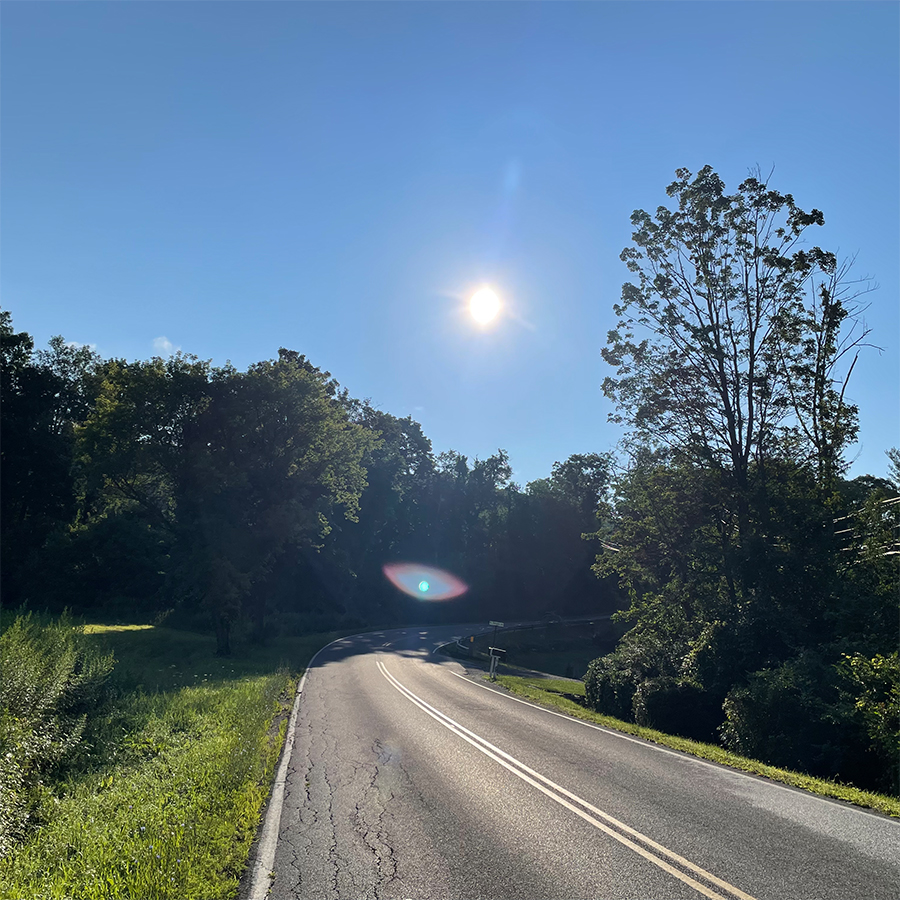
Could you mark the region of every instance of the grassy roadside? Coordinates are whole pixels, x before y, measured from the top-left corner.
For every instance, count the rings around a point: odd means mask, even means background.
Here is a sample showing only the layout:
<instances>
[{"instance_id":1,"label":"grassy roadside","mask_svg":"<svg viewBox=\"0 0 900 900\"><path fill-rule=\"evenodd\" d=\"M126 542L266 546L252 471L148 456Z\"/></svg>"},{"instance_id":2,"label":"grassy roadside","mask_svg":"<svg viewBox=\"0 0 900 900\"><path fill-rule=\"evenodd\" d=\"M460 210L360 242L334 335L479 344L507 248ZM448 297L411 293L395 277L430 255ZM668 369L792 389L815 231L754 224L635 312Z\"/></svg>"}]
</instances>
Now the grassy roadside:
<instances>
[{"instance_id":1,"label":"grassy roadside","mask_svg":"<svg viewBox=\"0 0 900 900\"><path fill-rule=\"evenodd\" d=\"M0 862L0 899L43 900L47 898L174 900L224 900L235 895L280 750L299 674L317 649L340 635L326 634L274 641L269 647L240 649L231 659L217 659L212 638L166 628L86 626L84 640L102 653L114 653L117 663L110 684L113 700L93 732L88 761L73 772L43 774L30 798L33 828Z\"/></svg>"},{"instance_id":2,"label":"grassy roadside","mask_svg":"<svg viewBox=\"0 0 900 900\"><path fill-rule=\"evenodd\" d=\"M699 742L636 725L591 711L566 695L584 696L584 684L575 681L542 679L499 675L497 681L513 693L539 705L546 706L575 717L704 759L806 790L812 793L869 808L890 816L900 817L900 798L860 790L854 787L779 768L733 753L718 746Z\"/></svg>"}]
</instances>

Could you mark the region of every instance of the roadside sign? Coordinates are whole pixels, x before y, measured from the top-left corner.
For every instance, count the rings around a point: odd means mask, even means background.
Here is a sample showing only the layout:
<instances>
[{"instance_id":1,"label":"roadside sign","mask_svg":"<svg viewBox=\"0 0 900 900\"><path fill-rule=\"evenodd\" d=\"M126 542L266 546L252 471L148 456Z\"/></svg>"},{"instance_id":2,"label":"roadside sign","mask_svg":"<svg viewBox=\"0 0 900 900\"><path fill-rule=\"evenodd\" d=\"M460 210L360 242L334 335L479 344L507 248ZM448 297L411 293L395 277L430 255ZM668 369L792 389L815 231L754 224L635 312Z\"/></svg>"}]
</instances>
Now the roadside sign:
<instances>
[{"instance_id":1,"label":"roadside sign","mask_svg":"<svg viewBox=\"0 0 900 900\"><path fill-rule=\"evenodd\" d=\"M495 647L489 647L490 657L490 671L489 676L492 681L496 681L496 674L498 662L502 660L506 655L506 651L507 650Z\"/></svg>"},{"instance_id":2,"label":"roadside sign","mask_svg":"<svg viewBox=\"0 0 900 900\"><path fill-rule=\"evenodd\" d=\"M499 627L504 627L504 623L502 622L494 621L490 621L489 624L490 626Z\"/></svg>"}]
</instances>

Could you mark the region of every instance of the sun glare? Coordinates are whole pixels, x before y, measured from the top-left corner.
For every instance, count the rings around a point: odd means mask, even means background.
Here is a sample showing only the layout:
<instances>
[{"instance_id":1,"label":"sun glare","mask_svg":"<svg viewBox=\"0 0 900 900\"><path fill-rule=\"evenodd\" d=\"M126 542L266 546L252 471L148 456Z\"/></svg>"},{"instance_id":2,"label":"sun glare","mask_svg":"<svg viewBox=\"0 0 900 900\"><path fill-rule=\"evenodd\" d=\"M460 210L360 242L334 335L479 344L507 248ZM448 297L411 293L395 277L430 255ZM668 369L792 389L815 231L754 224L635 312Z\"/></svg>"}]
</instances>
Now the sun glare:
<instances>
[{"instance_id":1,"label":"sun glare","mask_svg":"<svg viewBox=\"0 0 900 900\"><path fill-rule=\"evenodd\" d=\"M500 309L500 300L494 291L489 288L485 287L478 291L472 296L469 306L471 314L476 321L482 324L486 324L496 317Z\"/></svg>"}]
</instances>

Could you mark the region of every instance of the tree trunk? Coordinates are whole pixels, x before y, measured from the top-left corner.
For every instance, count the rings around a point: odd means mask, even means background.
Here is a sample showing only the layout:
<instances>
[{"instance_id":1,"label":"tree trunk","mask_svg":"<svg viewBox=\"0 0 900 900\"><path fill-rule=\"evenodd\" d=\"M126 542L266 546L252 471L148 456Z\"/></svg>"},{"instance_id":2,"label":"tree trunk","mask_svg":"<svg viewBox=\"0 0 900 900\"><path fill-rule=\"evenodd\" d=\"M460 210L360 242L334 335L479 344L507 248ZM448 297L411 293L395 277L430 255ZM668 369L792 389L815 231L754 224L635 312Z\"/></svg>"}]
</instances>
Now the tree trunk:
<instances>
[{"instance_id":1,"label":"tree trunk","mask_svg":"<svg viewBox=\"0 0 900 900\"><path fill-rule=\"evenodd\" d=\"M231 622L223 617L218 617L216 627L216 642L217 644L216 655L222 657L227 657L231 655L230 638L230 634Z\"/></svg>"},{"instance_id":2,"label":"tree trunk","mask_svg":"<svg viewBox=\"0 0 900 900\"><path fill-rule=\"evenodd\" d=\"M252 610L253 630L253 639L259 643L263 643L265 638L265 624L266 602L264 597L258 595L255 600Z\"/></svg>"}]
</instances>

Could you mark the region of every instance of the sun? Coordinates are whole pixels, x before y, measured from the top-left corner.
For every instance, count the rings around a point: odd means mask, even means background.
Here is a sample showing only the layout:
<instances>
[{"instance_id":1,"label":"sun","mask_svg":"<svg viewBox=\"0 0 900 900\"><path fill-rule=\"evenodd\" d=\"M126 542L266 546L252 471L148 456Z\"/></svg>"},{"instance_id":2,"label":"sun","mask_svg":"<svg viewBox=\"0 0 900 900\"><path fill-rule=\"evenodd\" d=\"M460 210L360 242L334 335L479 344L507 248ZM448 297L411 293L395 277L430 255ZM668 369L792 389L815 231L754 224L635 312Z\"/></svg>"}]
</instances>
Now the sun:
<instances>
[{"instance_id":1,"label":"sun","mask_svg":"<svg viewBox=\"0 0 900 900\"><path fill-rule=\"evenodd\" d=\"M470 300L469 307L471 313L474 319L481 324L486 324L495 318L499 312L500 308L500 300L494 291L486 286L475 293Z\"/></svg>"}]
</instances>

